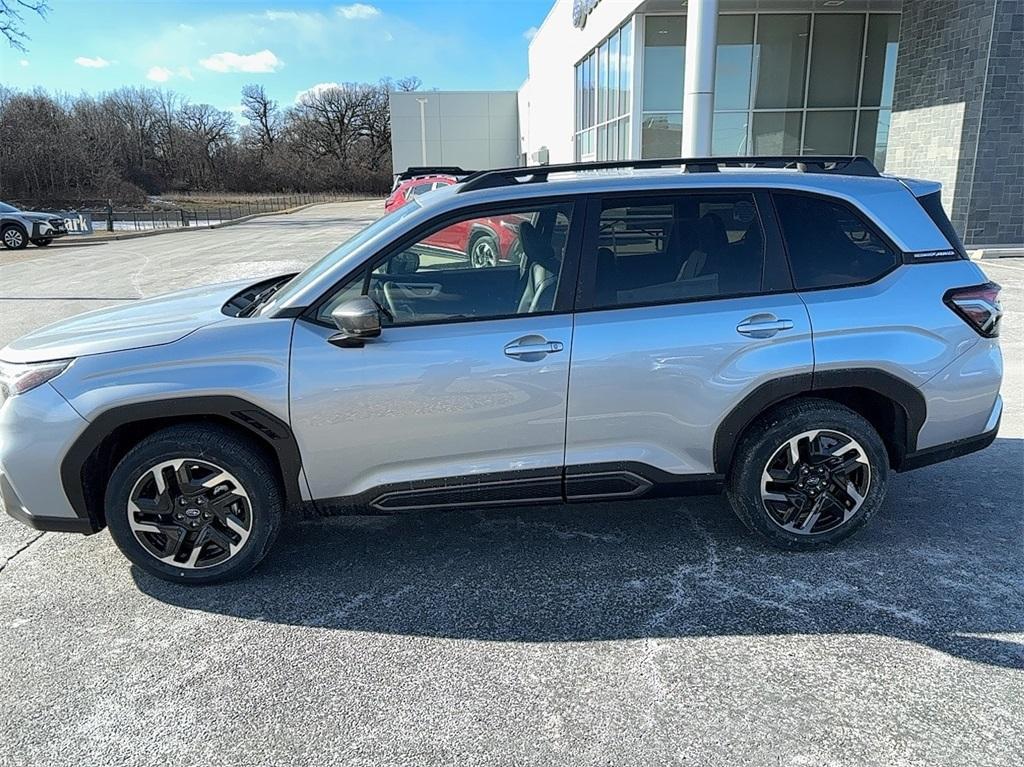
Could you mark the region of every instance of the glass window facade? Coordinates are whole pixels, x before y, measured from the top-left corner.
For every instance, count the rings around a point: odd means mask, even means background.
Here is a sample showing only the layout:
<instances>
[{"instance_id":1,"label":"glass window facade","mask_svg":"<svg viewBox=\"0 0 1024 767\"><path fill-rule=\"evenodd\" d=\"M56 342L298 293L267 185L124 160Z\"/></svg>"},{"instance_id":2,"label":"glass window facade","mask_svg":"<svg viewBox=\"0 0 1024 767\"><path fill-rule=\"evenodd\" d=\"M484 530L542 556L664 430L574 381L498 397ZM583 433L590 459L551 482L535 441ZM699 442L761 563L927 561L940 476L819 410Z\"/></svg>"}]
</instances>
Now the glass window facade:
<instances>
[{"instance_id":1,"label":"glass window facade","mask_svg":"<svg viewBox=\"0 0 1024 767\"><path fill-rule=\"evenodd\" d=\"M719 17L713 133L713 151L717 154L865 154L883 169L892 99L900 16L894 13L754 13L750 14L724 14Z\"/></svg>"},{"instance_id":2,"label":"glass window facade","mask_svg":"<svg viewBox=\"0 0 1024 767\"><path fill-rule=\"evenodd\" d=\"M630 123L632 111L634 27L632 19L616 30L576 66L575 135L575 154L577 161L626 159L630 154Z\"/></svg>"},{"instance_id":3,"label":"glass window facade","mask_svg":"<svg viewBox=\"0 0 1024 767\"><path fill-rule=\"evenodd\" d=\"M775 154L864 154L884 169L901 15L889 12L756 12L720 14L718 24L712 152L722 155ZM576 66L576 157L580 160L629 158L634 64L641 66L638 126L641 158L681 155L687 17L674 14L649 14L627 22ZM633 51L633 24L642 25L641 50Z\"/></svg>"}]
</instances>

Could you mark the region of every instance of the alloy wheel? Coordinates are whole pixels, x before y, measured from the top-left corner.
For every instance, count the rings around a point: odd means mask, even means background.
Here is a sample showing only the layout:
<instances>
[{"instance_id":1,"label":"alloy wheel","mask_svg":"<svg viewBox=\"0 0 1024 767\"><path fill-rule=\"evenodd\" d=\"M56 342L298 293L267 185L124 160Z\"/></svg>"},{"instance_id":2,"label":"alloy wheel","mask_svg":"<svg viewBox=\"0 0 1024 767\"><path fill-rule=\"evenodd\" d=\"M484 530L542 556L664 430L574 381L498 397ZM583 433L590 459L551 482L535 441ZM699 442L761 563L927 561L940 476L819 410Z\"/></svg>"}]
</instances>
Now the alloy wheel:
<instances>
[{"instance_id":1,"label":"alloy wheel","mask_svg":"<svg viewBox=\"0 0 1024 767\"><path fill-rule=\"evenodd\" d=\"M188 569L198 569L215 566L232 558L243 548L251 533L253 519L250 499L240 481L228 471L208 461L186 458L162 462L145 471L134 485L127 504L128 522L136 540L150 555L167 564Z\"/></svg>"},{"instance_id":2,"label":"alloy wheel","mask_svg":"<svg viewBox=\"0 0 1024 767\"><path fill-rule=\"evenodd\" d=\"M489 237L482 236L475 241L471 249L471 263L474 268L494 267L497 263L497 253L495 245Z\"/></svg>"},{"instance_id":3,"label":"alloy wheel","mask_svg":"<svg viewBox=\"0 0 1024 767\"><path fill-rule=\"evenodd\" d=\"M863 504L871 483L871 472L866 450L849 435L833 430L810 430L792 437L773 454L762 471L761 486L761 499L770 519L786 531L800 535L812 535L828 532L844 524L856 514Z\"/></svg>"},{"instance_id":4,"label":"alloy wheel","mask_svg":"<svg viewBox=\"0 0 1024 767\"><path fill-rule=\"evenodd\" d=\"M9 227L3 234L4 244L9 248L16 249L21 247L24 242L24 236L20 230L14 227Z\"/></svg>"}]
</instances>

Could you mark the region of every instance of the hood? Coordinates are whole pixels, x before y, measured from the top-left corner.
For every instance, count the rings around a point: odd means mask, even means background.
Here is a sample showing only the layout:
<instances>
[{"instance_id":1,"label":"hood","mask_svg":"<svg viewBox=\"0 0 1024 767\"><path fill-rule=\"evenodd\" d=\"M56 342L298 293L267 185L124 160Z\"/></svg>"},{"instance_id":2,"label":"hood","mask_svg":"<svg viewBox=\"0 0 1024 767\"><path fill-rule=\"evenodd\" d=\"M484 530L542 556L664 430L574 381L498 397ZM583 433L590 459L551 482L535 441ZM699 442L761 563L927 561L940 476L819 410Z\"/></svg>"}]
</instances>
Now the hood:
<instances>
[{"instance_id":1,"label":"hood","mask_svg":"<svg viewBox=\"0 0 1024 767\"><path fill-rule=\"evenodd\" d=\"M55 219L63 219L62 215L55 213L48 213L33 211L19 211L17 215L18 215L33 221L49 221Z\"/></svg>"},{"instance_id":2,"label":"hood","mask_svg":"<svg viewBox=\"0 0 1024 767\"><path fill-rule=\"evenodd\" d=\"M0 359L14 364L77 357L171 343L204 326L226 319L221 307L233 296L254 282L248 279L181 291L81 314L34 331L14 341L0 351Z\"/></svg>"}]
</instances>

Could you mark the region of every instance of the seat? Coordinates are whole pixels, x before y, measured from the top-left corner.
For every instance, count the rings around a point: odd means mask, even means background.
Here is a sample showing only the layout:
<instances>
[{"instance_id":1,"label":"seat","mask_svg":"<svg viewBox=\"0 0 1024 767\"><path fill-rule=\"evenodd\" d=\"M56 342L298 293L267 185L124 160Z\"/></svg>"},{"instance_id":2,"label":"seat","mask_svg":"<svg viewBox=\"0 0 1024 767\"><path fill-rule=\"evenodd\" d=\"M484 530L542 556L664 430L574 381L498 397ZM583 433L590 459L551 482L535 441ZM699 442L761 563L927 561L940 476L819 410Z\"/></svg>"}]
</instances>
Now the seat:
<instances>
[{"instance_id":1,"label":"seat","mask_svg":"<svg viewBox=\"0 0 1024 767\"><path fill-rule=\"evenodd\" d=\"M553 304L553 292L556 286L560 264L551 245L535 225L529 222L522 222L519 227L519 233L524 255L524 284L523 293L517 310L518 314L528 314L547 310L550 306L545 307L545 302Z\"/></svg>"},{"instance_id":2,"label":"seat","mask_svg":"<svg viewBox=\"0 0 1024 767\"><path fill-rule=\"evenodd\" d=\"M697 222L697 247L690 254L679 271L677 279L681 280L692 279L718 273L721 267L729 244L726 228L720 217L712 213L705 213Z\"/></svg>"}]
</instances>

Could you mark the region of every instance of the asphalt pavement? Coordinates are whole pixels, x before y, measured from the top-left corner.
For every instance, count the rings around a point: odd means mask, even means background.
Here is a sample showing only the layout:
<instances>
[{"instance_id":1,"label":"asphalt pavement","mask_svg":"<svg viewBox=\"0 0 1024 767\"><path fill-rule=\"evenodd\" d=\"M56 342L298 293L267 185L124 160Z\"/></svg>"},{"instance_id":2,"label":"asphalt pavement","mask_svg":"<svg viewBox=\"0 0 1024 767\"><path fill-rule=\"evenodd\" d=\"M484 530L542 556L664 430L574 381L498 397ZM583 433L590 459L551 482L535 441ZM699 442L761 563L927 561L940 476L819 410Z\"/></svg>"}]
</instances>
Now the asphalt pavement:
<instances>
[{"instance_id":1,"label":"asphalt pavement","mask_svg":"<svg viewBox=\"0 0 1024 767\"><path fill-rule=\"evenodd\" d=\"M747 534L721 497L307 521L289 526L264 564L245 581L195 590L164 583L128 566L105 533L89 537L36 533L0 516L0 765L541 764L634 765L1018 765L1024 762L1024 326L1024 259L981 264L1004 289L1005 414L999 439L985 452L894 477L885 506L866 530L837 549L811 554L780 553ZM0 251L0 345L41 324L91 308L202 283L273 274L311 262L380 213L381 203L333 203L218 230L182 233L85 247Z\"/></svg>"}]
</instances>

